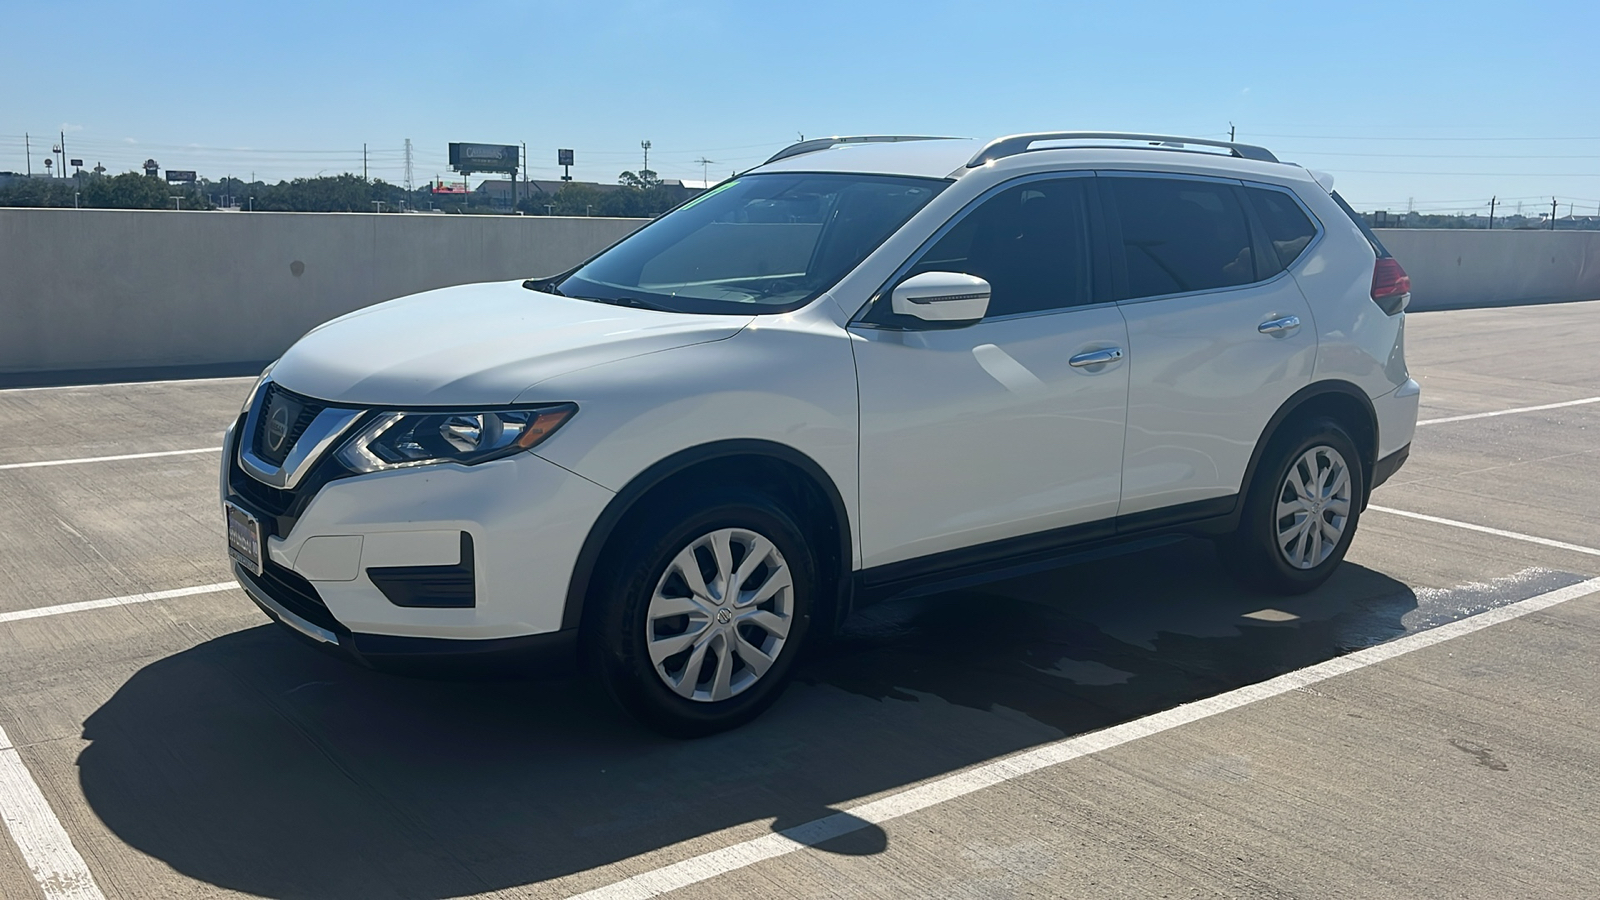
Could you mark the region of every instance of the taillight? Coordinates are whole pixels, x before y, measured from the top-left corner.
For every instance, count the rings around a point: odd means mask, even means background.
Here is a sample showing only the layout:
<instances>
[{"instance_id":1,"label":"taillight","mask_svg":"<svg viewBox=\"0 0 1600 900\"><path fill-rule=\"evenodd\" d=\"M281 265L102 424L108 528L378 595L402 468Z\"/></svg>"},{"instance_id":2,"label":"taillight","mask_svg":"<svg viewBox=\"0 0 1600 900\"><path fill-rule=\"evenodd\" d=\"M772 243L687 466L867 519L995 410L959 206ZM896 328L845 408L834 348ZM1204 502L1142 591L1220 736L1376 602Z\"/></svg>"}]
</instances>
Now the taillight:
<instances>
[{"instance_id":1,"label":"taillight","mask_svg":"<svg viewBox=\"0 0 1600 900\"><path fill-rule=\"evenodd\" d=\"M1403 311L1410 302L1411 280L1398 261L1390 256L1377 259L1373 275L1371 291L1371 299L1390 316Z\"/></svg>"}]
</instances>

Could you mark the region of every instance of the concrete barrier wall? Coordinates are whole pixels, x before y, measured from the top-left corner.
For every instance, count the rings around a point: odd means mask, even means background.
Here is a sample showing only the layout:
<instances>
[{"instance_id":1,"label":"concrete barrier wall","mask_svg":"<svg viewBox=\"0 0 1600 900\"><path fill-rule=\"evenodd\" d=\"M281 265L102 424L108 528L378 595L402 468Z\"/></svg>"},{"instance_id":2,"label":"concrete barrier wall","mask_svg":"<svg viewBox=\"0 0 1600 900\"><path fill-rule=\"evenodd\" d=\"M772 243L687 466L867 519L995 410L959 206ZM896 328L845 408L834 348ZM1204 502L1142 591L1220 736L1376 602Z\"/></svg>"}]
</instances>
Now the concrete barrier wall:
<instances>
[{"instance_id":1,"label":"concrete barrier wall","mask_svg":"<svg viewBox=\"0 0 1600 900\"><path fill-rule=\"evenodd\" d=\"M1412 309L1417 311L1496 305L1600 299L1600 232L1552 231L1384 229L1376 233L1413 279Z\"/></svg>"},{"instance_id":2,"label":"concrete barrier wall","mask_svg":"<svg viewBox=\"0 0 1600 900\"><path fill-rule=\"evenodd\" d=\"M0 374L232 364L271 359L314 325L363 306L435 287L553 274L571 266L641 226L644 220L537 217L0 209ZM1382 230L1379 235L1412 276L1416 310L1510 303L1600 299L1600 232Z\"/></svg>"},{"instance_id":3,"label":"concrete barrier wall","mask_svg":"<svg viewBox=\"0 0 1600 900\"><path fill-rule=\"evenodd\" d=\"M543 217L0 209L0 373L226 364L273 359L309 328L345 312L419 291L458 284L554 274L577 263L641 226L645 220Z\"/></svg>"}]
</instances>

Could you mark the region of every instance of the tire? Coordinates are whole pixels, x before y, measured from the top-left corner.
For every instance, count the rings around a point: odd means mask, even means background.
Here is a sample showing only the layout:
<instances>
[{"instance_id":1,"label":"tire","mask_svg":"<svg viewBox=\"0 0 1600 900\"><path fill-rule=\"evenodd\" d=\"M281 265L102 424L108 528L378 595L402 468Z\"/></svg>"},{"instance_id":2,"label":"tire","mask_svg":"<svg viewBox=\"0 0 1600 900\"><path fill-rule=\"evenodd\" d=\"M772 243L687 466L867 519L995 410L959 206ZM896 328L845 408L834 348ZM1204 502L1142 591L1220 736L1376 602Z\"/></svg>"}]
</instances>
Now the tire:
<instances>
[{"instance_id":1,"label":"tire","mask_svg":"<svg viewBox=\"0 0 1600 900\"><path fill-rule=\"evenodd\" d=\"M1272 594L1293 595L1311 591L1327 580L1342 561L1355 534L1364 496L1366 476L1357 448L1346 429L1332 418L1320 417L1291 425L1273 437L1244 499L1238 530L1221 544L1222 555L1232 574L1246 585Z\"/></svg>"},{"instance_id":2,"label":"tire","mask_svg":"<svg viewBox=\"0 0 1600 900\"><path fill-rule=\"evenodd\" d=\"M650 728L671 737L692 738L727 730L749 722L774 703L785 688L809 627L816 586L816 562L797 524L784 508L757 492L727 491L698 498L702 505L683 514L681 506L668 507L622 535L602 585L599 613L590 642L599 674L613 698L627 712ZM724 598L722 584L730 567L736 576L744 568L743 591Z\"/></svg>"}]
</instances>

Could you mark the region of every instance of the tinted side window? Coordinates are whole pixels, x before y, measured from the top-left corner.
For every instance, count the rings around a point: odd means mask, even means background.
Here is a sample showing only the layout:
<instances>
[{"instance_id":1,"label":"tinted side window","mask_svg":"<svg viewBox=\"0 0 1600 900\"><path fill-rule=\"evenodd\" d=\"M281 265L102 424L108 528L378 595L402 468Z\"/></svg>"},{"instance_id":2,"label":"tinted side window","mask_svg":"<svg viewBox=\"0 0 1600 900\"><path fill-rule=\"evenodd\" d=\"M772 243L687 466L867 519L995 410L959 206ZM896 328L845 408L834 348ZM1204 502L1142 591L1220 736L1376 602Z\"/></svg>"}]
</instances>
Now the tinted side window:
<instances>
[{"instance_id":1,"label":"tinted side window","mask_svg":"<svg viewBox=\"0 0 1600 900\"><path fill-rule=\"evenodd\" d=\"M1294 200L1284 192L1257 188L1246 188L1245 192L1265 230L1282 268L1289 268L1316 235L1316 227Z\"/></svg>"},{"instance_id":2,"label":"tinted side window","mask_svg":"<svg viewBox=\"0 0 1600 900\"><path fill-rule=\"evenodd\" d=\"M1104 179L1120 218L1128 280L1127 299L1248 284L1256 279L1248 222L1231 185L1171 178L1109 177Z\"/></svg>"},{"instance_id":3,"label":"tinted side window","mask_svg":"<svg viewBox=\"0 0 1600 900\"><path fill-rule=\"evenodd\" d=\"M999 192L968 213L918 259L906 277L928 271L961 272L981 277L990 282L992 291L988 317L1053 310L1090 302L1089 223L1083 177L1065 179L1031 181Z\"/></svg>"}]
</instances>

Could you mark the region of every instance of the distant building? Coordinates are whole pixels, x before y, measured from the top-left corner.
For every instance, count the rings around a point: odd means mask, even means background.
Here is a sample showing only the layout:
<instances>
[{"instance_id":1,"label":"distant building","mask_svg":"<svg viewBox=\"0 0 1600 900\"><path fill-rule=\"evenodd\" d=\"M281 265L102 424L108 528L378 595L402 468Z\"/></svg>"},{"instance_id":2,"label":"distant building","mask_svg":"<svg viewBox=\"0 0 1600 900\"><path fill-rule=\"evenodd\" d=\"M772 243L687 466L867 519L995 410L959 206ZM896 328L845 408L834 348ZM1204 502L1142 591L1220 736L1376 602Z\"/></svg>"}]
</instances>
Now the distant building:
<instances>
[{"instance_id":1,"label":"distant building","mask_svg":"<svg viewBox=\"0 0 1600 900\"><path fill-rule=\"evenodd\" d=\"M30 178L54 181L62 180L62 176L43 173L36 173L31 176L23 173L8 171L0 171L0 187L15 181L25 180Z\"/></svg>"},{"instance_id":2,"label":"distant building","mask_svg":"<svg viewBox=\"0 0 1600 900\"><path fill-rule=\"evenodd\" d=\"M525 182L519 179L515 183L515 196L518 201L533 197L536 204L540 202L551 202L564 185L570 184L590 188L602 193L623 189L622 184L530 179ZM512 204L512 181L505 179L490 179L482 182L474 189L474 193L488 200L493 208L511 209ZM690 182L674 179L667 179L662 182L663 186L679 195L678 200L686 199L703 190L698 180ZM538 198L551 198L546 201Z\"/></svg>"}]
</instances>

